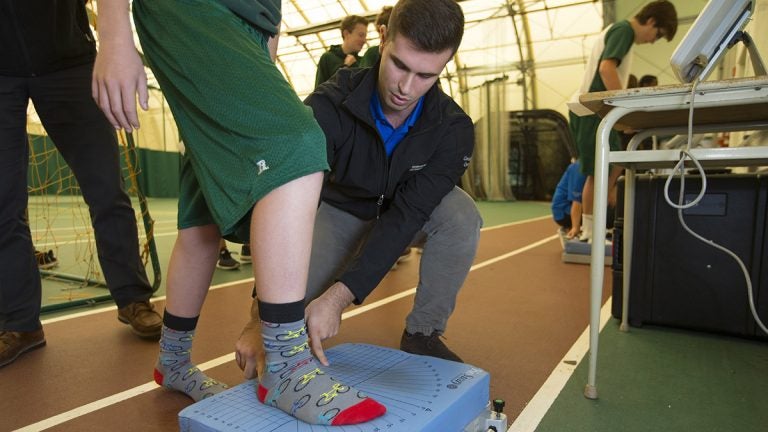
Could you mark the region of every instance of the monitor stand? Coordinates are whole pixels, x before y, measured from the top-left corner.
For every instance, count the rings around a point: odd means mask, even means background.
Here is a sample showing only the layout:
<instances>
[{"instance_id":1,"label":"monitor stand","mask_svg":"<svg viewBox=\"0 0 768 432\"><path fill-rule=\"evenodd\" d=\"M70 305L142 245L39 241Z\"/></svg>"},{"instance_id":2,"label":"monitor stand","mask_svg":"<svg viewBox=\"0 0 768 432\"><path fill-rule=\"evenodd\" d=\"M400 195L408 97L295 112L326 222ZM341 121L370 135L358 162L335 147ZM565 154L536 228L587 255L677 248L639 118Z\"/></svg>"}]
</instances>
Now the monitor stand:
<instances>
[{"instance_id":1,"label":"monitor stand","mask_svg":"<svg viewBox=\"0 0 768 432\"><path fill-rule=\"evenodd\" d=\"M756 47L752 38L746 31L741 31L736 34L731 42L728 46L729 49L738 42L743 42L751 59L756 76L767 75L765 64L764 64L759 52Z\"/></svg>"}]
</instances>

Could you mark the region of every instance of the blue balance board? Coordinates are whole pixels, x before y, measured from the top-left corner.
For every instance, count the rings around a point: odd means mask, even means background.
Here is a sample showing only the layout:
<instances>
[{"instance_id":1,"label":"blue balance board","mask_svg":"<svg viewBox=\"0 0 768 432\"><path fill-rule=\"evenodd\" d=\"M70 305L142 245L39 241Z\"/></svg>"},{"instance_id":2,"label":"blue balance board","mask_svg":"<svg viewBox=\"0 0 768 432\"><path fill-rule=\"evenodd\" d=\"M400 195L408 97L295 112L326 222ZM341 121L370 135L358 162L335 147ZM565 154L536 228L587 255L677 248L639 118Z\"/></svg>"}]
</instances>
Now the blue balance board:
<instances>
[{"instance_id":1,"label":"blue balance board","mask_svg":"<svg viewBox=\"0 0 768 432\"><path fill-rule=\"evenodd\" d=\"M386 406L387 410L385 415L366 423L352 426L320 426L306 424L277 409L260 403L256 396L256 382L251 380L189 406L179 413L180 431L295 432L321 431L390 432L444 432L461 431L485 410L489 399L489 374L473 366L426 356L408 354L398 350L365 344L342 344L329 349L326 353L331 365L326 371L344 383L355 387Z\"/></svg>"}]
</instances>

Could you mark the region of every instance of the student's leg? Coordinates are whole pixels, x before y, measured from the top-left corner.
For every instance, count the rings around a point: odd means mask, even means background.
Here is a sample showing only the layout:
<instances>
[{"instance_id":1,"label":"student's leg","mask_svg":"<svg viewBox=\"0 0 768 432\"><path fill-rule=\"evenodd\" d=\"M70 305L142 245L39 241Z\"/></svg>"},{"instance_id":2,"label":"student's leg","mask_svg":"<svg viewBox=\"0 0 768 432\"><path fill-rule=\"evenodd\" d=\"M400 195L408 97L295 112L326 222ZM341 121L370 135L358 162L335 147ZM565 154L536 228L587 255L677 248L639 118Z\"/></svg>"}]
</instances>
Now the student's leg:
<instances>
[{"instance_id":1,"label":"student's leg","mask_svg":"<svg viewBox=\"0 0 768 432\"><path fill-rule=\"evenodd\" d=\"M461 360L445 347L436 338L445 331L448 319L454 310L457 295L467 276L476 253L482 220L473 200L461 189L456 188L445 196L423 228L426 238L420 265L420 276L413 308L406 320L406 332L401 343L401 348L409 352L446 358L457 361ZM411 338L407 336L421 334L425 339ZM428 352L431 347L435 348L433 352Z\"/></svg>"},{"instance_id":2,"label":"student's leg","mask_svg":"<svg viewBox=\"0 0 768 432\"><path fill-rule=\"evenodd\" d=\"M588 175L585 182L582 193L582 203L583 207L582 218L582 233L579 239L583 241L591 241L592 235L593 221L592 212L593 214L594 192L594 179L592 175Z\"/></svg>"},{"instance_id":3,"label":"student's leg","mask_svg":"<svg viewBox=\"0 0 768 432\"><path fill-rule=\"evenodd\" d=\"M253 261L253 267L257 296L261 301L269 303L290 303L304 300L305 295L314 221L323 175L322 171L296 179L275 189L269 193L256 204L251 219L251 249Z\"/></svg>"},{"instance_id":4,"label":"student's leg","mask_svg":"<svg viewBox=\"0 0 768 432\"><path fill-rule=\"evenodd\" d=\"M260 379L257 396L263 403L277 407L309 423L337 425L360 423L379 416L386 411L382 405L328 376L319 368L309 348L304 317L304 303L315 216L323 175L319 172L292 181L275 189L256 204L251 221L251 242L259 315L262 322L261 331L266 354L266 369Z\"/></svg>"},{"instance_id":5,"label":"student's leg","mask_svg":"<svg viewBox=\"0 0 768 432\"><path fill-rule=\"evenodd\" d=\"M210 284L218 255L220 235L217 225L208 225L192 227L179 230L168 268L167 293L159 357L155 370L155 381L160 385L183 392L197 401L222 391L227 386L205 376L191 361L191 349L198 318Z\"/></svg>"},{"instance_id":6,"label":"student's leg","mask_svg":"<svg viewBox=\"0 0 768 432\"><path fill-rule=\"evenodd\" d=\"M241 335L236 351L249 357L254 346L262 346L266 354L267 370L260 380L258 395L261 400L307 422L317 424L345 424L365 421L383 413L383 407L373 400L358 398L358 392L330 378L318 368L310 351L304 321L304 303L313 224L322 178L320 171L327 169L324 134L270 58L265 34L245 22L220 2L205 2L195 5L194 13L180 12L176 1L136 1L132 4L136 26L145 54L168 100L179 127L213 217L224 235L241 235L242 217L251 211L250 235L258 305L258 319L248 324L247 330L260 329ZM220 193L223 185L230 185L234 193ZM152 46L162 40L162 47ZM305 398L313 400L304 406ZM227 172L235 173L225 178Z\"/></svg>"},{"instance_id":7,"label":"student's leg","mask_svg":"<svg viewBox=\"0 0 768 432\"><path fill-rule=\"evenodd\" d=\"M594 196L594 177L590 174L586 179L582 195L582 216L583 220L582 227L582 234L579 240L586 241L591 241L592 237ZM607 187L608 198L609 205L615 206L616 200L616 188L618 178L624 170L618 166L614 166L610 169Z\"/></svg>"},{"instance_id":8,"label":"student's leg","mask_svg":"<svg viewBox=\"0 0 768 432\"><path fill-rule=\"evenodd\" d=\"M203 226L180 229L170 258L168 270L166 310L176 316L183 317L194 317L198 315L201 309L211 282L216 260L218 255L220 235L218 228L214 225L206 225Z\"/></svg>"}]
</instances>

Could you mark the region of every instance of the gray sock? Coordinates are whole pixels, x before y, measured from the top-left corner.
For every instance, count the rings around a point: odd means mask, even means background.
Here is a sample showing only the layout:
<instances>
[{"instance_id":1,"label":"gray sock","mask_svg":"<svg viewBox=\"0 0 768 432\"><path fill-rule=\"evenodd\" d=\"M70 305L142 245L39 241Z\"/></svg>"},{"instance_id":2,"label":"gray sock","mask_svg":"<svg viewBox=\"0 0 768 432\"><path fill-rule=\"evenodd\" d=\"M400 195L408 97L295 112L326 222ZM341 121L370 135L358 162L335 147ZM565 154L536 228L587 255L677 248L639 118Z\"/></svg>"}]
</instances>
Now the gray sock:
<instances>
[{"instance_id":1,"label":"gray sock","mask_svg":"<svg viewBox=\"0 0 768 432\"><path fill-rule=\"evenodd\" d=\"M160 353L154 372L154 379L157 384L184 393L196 401L204 399L220 392L227 388L227 385L210 378L198 369L195 365L191 363L190 352L194 335L194 330L188 331L182 331L174 330L163 325L160 343Z\"/></svg>"},{"instance_id":2,"label":"gray sock","mask_svg":"<svg viewBox=\"0 0 768 432\"><path fill-rule=\"evenodd\" d=\"M268 405L273 406L307 423L326 425L341 425L363 423L384 414L386 410L384 406L360 392L335 380L320 369L309 348L304 320L280 324L262 322L262 333L266 355L266 369L258 387L257 394L260 401Z\"/></svg>"}]
</instances>

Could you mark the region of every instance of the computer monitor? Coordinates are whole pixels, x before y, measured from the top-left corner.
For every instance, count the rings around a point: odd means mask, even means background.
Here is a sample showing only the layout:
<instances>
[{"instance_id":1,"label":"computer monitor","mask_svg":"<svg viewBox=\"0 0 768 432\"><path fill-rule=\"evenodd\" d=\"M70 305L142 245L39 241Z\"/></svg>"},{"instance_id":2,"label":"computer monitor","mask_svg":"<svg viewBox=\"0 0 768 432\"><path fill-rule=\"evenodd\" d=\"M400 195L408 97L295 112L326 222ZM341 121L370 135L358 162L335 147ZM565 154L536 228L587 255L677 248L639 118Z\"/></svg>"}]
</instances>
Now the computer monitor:
<instances>
[{"instance_id":1,"label":"computer monitor","mask_svg":"<svg viewBox=\"0 0 768 432\"><path fill-rule=\"evenodd\" d=\"M735 37L746 25L754 9L754 0L710 0L704 8L672 55L670 63L675 74L682 83L689 83L698 78L702 80L706 78L721 57L733 43Z\"/></svg>"}]
</instances>

